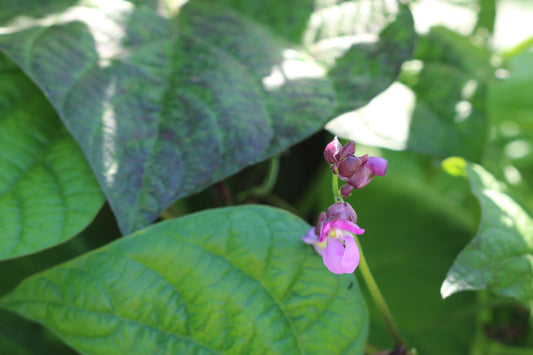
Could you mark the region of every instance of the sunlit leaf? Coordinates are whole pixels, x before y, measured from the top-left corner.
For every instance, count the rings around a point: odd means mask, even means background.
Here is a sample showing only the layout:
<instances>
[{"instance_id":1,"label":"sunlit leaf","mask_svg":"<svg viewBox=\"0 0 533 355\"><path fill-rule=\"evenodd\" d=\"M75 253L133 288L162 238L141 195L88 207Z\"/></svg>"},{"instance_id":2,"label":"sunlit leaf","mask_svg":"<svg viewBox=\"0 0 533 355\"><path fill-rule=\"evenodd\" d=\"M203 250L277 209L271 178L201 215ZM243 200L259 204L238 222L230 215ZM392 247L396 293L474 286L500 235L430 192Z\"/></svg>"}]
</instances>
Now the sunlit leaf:
<instances>
[{"instance_id":1,"label":"sunlit leaf","mask_svg":"<svg viewBox=\"0 0 533 355\"><path fill-rule=\"evenodd\" d=\"M196 1L174 13L151 8L117 0L85 6L76 6L48 20L54 25L43 26L38 21L7 28L12 32L0 37L0 47L28 72L44 91L84 151L117 217L123 233L132 231L151 222L169 205L179 197L187 195L254 162L265 158L319 129L333 110L334 100L330 84L322 76L322 69L308 56L291 48L262 27L240 17L230 10L206 5Z\"/></svg>"},{"instance_id":2,"label":"sunlit leaf","mask_svg":"<svg viewBox=\"0 0 533 355\"><path fill-rule=\"evenodd\" d=\"M459 291L487 289L499 295L517 299L533 309L533 219L515 201L506 194L505 190L497 180L479 165L469 165L467 168L472 191L479 201L482 209L482 218L477 235L472 241L458 256L448 273L441 289L442 296L447 297Z\"/></svg>"},{"instance_id":3,"label":"sunlit leaf","mask_svg":"<svg viewBox=\"0 0 533 355\"><path fill-rule=\"evenodd\" d=\"M1 299L1 306L47 326L68 344L80 352L95 354L210 353L361 354L366 340L367 314L360 292L351 275L338 276L329 272L312 248L302 243L300 237L310 227L299 219L283 211L261 206L243 206L202 212L152 226L64 264L26 279L11 293Z\"/></svg>"},{"instance_id":4,"label":"sunlit leaf","mask_svg":"<svg viewBox=\"0 0 533 355\"><path fill-rule=\"evenodd\" d=\"M63 242L75 235L89 224L103 204L103 196L82 152L69 134L44 96L25 74L6 58L0 55L0 259L6 259L36 252Z\"/></svg>"},{"instance_id":5,"label":"sunlit leaf","mask_svg":"<svg viewBox=\"0 0 533 355\"><path fill-rule=\"evenodd\" d=\"M328 75L334 86L338 103L337 112L342 113L364 105L371 99L389 86L396 78L404 61L411 57L417 36L415 32L412 15L408 7L394 1L373 1L359 0L328 4L313 14L305 38L306 44L313 55L330 68Z\"/></svg>"},{"instance_id":6,"label":"sunlit leaf","mask_svg":"<svg viewBox=\"0 0 533 355\"><path fill-rule=\"evenodd\" d=\"M369 145L394 149L409 149L441 158L452 156L460 156L473 161L479 161L483 154L488 136L488 122L486 117L487 93L487 82L493 76L493 69L490 64L490 54L486 49L475 46L468 38L441 27L432 29L427 35L421 36L414 60L405 64L399 79L400 83L395 83L386 91L377 97L366 107L333 120L327 127L330 131L339 136Z\"/></svg>"},{"instance_id":7,"label":"sunlit leaf","mask_svg":"<svg viewBox=\"0 0 533 355\"><path fill-rule=\"evenodd\" d=\"M336 102L335 95L350 96L350 103L364 104L377 91L364 89L354 93L351 86L332 82L326 73L334 64L318 65L314 58L290 44L284 38L294 39L301 30L304 16L309 13L308 2L303 2L294 27L287 36L274 35L291 20L280 18L280 26L274 24L280 7L275 0L261 7L251 3L234 4L230 1L208 2L196 0L178 8L162 1L157 4L114 0L106 2L87 1L39 20L16 21L7 25L0 39L0 47L22 67L43 90L86 155L116 215L123 232L128 233L150 223L176 199L189 195L255 162L265 159L317 131L335 112ZM392 30L384 29L385 39L375 45L381 59L366 63L372 56L356 61L344 60L342 68L370 83L379 82L380 91L404 58L405 49L413 45L410 37L394 36ZM274 30L254 22L265 11L264 24L272 25ZM383 66L382 58L394 60L393 67ZM369 75L365 71L375 64L380 66ZM382 73L387 78L377 80Z\"/></svg>"}]
</instances>

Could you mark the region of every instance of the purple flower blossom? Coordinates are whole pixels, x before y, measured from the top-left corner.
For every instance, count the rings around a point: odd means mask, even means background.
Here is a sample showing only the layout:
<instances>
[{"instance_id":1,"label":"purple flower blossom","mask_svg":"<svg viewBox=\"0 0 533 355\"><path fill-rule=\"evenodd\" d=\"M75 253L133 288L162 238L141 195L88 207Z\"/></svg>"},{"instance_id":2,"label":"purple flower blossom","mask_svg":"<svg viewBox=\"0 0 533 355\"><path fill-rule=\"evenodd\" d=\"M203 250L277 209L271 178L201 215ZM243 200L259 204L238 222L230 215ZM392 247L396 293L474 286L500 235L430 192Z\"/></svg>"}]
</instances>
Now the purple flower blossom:
<instances>
[{"instance_id":1,"label":"purple flower blossom","mask_svg":"<svg viewBox=\"0 0 533 355\"><path fill-rule=\"evenodd\" d=\"M341 189L341 195L345 198L350 194L353 189L358 189L368 185L375 175L382 176L386 174L388 163L386 159L379 157L370 157L366 154L360 157L355 157L355 144L352 140L343 147L336 136L326 147L324 151L324 156L326 160L330 165L334 173L342 180L347 183Z\"/></svg>"},{"instance_id":2,"label":"purple flower blossom","mask_svg":"<svg viewBox=\"0 0 533 355\"><path fill-rule=\"evenodd\" d=\"M302 238L305 243L312 244L317 252L322 256L325 266L332 272L337 274L348 273L353 273L358 265L360 256L359 250L352 234L364 234L364 229L357 226L357 215L351 206L345 202L334 204L327 209L326 213L322 212L319 216L316 227L311 228Z\"/></svg>"}]
</instances>

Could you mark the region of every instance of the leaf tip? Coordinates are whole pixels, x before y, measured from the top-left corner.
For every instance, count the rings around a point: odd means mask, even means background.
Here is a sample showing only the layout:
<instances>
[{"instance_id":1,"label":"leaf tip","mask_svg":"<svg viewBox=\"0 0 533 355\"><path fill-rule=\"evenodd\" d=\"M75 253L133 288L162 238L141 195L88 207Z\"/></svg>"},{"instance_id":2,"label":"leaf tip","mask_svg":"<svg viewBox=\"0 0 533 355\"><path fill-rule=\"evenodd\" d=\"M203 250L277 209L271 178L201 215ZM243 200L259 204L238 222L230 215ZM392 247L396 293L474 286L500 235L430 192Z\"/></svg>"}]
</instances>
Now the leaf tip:
<instances>
[{"instance_id":1,"label":"leaf tip","mask_svg":"<svg viewBox=\"0 0 533 355\"><path fill-rule=\"evenodd\" d=\"M457 290L454 284L447 279L443 282L443 283L441 287L440 292L442 299L446 299L447 298L457 291Z\"/></svg>"}]
</instances>

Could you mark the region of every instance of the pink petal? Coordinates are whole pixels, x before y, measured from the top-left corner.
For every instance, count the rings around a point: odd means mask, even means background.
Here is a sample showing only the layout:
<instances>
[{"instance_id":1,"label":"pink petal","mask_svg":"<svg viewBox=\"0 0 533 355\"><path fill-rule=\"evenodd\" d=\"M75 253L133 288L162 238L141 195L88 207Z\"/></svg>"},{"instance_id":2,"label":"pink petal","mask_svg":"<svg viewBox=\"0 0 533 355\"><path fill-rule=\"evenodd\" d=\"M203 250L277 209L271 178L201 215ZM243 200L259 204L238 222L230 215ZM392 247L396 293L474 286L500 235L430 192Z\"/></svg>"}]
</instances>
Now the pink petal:
<instances>
[{"instance_id":1,"label":"pink petal","mask_svg":"<svg viewBox=\"0 0 533 355\"><path fill-rule=\"evenodd\" d=\"M354 141L350 141L343 147L339 155L345 157L349 155L353 155L355 152L355 143Z\"/></svg>"},{"instance_id":2,"label":"pink petal","mask_svg":"<svg viewBox=\"0 0 533 355\"><path fill-rule=\"evenodd\" d=\"M316 228L314 227L313 227L302 237L302 241L308 244L312 244L318 242L318 237L315 232L316 232Z\"/></svg>"},{"instance_id":3,"label":"pink petal","mask_svg":"<svg viewBox=\"0 0 533 355\"><path fill-rule=\"evenodd\" d=\"M337 240L333 238L328 238L327 244L325 249L323 253L323 260L326 267L332 272L336 274L342 274L343 272L342 260L344 253L344 246Z\"/></svg>"},{"instance_id":4,"label":"pink petal","mask_svg":"<svg viewBox=\"0 0 533 355\"><path fill-rule=\"evenodd\" d=\"M330 221L323 225L320 235L319 240L319 242L322 242L326 240L327 235L332 228L333 221Z\"/></svg>"},{"instance_id":5,"label":"pink petal","mask_svg":"<svg viewBox=\"0 0 533 355\"><path fill-rule=\"evenodd\" d=\"M379 157L370 157L365 167L366 168L370 170L372 174L376 175L383 176L385 175L388 167L388 162L386 159Z\"/></svg>"},{"instance_id":6,"label":"pink petal","mask_svg":"<svg viewBox=\"0 0 533 355\"><path fill-rule=\"evenodd\" d=\"M374 176L374 175L370 169L369 170L365 164L364 170L363 168L359 170L351 176L347 182L355 189L359 189L369 184Z\"/></svg>"},{"instance_id":7,"label":"pink petal","mask_svg":"<svg viewBox=\"0 0 533 355\"><path fill-rule=\"evenodd\" d=\"M345 236L345 249L344 254L341 261L342 267L344 273L353 273L358 265L360 258L360 254L356 243L353 237L349 236Z\"/></svg>"},{"instance_id":8,"label":"pink petal","mask_svg":"<svg viewBox=\"0 0 533 355\"><path fill-rule=\"evenodd\" d=\"M334 220L336 221L328 222L327 225L330 224L330 228L328 229L335 228L351 232L352 233L359 235L363 234L365 230L359 227L359 226L352 222L347 220Z\"/></svg>"}]
</instances>

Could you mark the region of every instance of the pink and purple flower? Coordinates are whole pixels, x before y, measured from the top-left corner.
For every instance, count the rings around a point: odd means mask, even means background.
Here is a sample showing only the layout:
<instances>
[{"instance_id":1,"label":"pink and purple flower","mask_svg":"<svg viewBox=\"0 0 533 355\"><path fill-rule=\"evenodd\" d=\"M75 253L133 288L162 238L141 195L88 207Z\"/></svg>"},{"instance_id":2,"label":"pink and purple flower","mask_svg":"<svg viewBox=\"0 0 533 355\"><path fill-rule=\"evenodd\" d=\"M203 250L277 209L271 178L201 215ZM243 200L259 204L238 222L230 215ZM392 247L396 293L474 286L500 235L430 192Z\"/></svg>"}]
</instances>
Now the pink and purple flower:
<instances>
[{"instance_id":1,"label":"pink and purple flower","mask_svg":"<svg viewBox=\"0 0 533 355\"><path fill-rule=\"evenodd\" d=\"M319 217L316 227L311 228L302 238L305 243L312 244L317 252L322 255L325 266L332 272L337 274L350 273L354 272L359 263L360 255L359 250L354 238L353 234L363 234L364 230L357 225L357 216L354 210L348 203L342 202L334 204L327 209L326 213L322 212Z\"/></svg>"}]
</instances>

